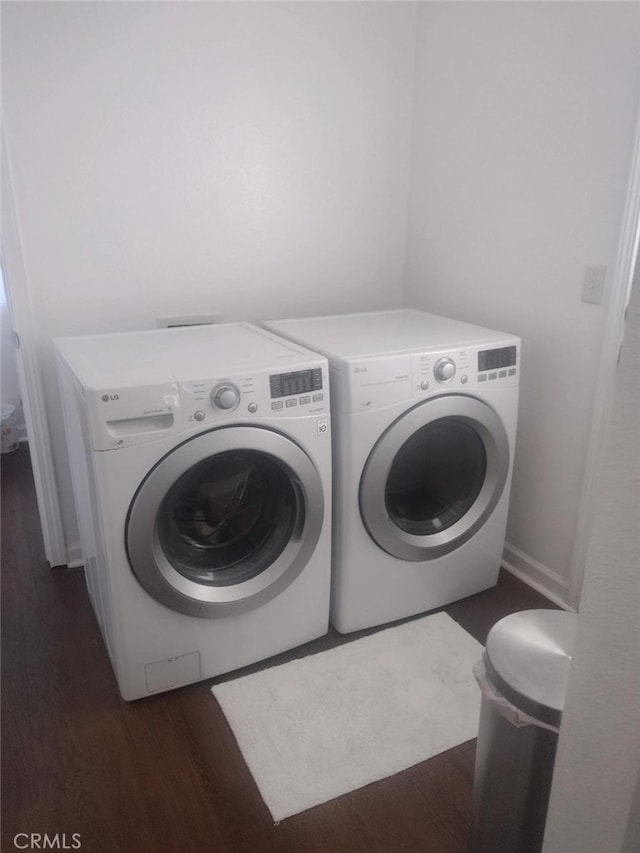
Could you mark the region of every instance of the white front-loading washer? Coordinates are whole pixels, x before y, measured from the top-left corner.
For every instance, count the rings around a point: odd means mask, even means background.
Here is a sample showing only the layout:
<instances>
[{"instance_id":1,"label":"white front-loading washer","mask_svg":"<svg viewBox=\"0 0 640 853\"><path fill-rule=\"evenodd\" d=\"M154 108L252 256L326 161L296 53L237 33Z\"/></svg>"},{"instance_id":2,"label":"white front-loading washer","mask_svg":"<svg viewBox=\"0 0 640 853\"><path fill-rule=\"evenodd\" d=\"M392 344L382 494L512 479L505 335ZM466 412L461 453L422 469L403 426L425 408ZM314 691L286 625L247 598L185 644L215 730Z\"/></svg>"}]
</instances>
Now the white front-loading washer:
<instances>
[{"instance_id":1,"label":"white front-loading washer","mask_svg":"<svg viewBox=\"0 0 640 853\"><path fill-rule=\"evenodd\" d=\"M242 667L325 634L328 628L330 577L331 450L329 414L328 364L324 357L248 323L239 323L57 339L55 343L73 484L88 589L123 698L131 700Z\"/></svg>"},{"instance_id":2,"label":"white front-loading washer","mask_svg":"<svg viewBox=\"0 0 640 853\"><path fill-rule=\"evenodd\" d=\"M334 450L334 494L332 623L340 632L348 632L431 610L496 584L504 545L516 434L521 342L517 337L411 309L388 311L266 322L265 327L326 355L330 364Z\"/></svg>"}]
</instances>

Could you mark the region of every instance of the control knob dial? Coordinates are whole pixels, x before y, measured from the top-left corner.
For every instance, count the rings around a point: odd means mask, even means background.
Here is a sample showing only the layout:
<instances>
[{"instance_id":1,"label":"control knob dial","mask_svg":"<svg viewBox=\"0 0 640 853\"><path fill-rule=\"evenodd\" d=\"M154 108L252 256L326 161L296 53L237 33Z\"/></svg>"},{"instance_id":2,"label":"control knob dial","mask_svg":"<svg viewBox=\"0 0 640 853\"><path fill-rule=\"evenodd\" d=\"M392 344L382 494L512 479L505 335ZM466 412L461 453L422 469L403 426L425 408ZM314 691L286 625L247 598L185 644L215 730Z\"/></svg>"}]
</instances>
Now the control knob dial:
<instances>
[{"instance_id":1,"label":"control knob dial","mask_svg":"<svg viewBox=\"0 0 640 853\"><path fill-rule=\"evenodd\" d=\"M456 370L455 362L450 357L443 357L437 361L434 367L434 374L438 382L443 382L451 380L455 376Z\"/></svg>"},{"instance_id":2,"label":"control knob dial","mask_svg":"<svg viewBox=\"0 0 640 853\"><path fill-rule=\"evenodd\" d=\"M213 406L221 410L230 411L236 408L240 401L240 391L233 383L222 383L214 388L211 394L211 401Z\"/></svg>"}]
</instances>

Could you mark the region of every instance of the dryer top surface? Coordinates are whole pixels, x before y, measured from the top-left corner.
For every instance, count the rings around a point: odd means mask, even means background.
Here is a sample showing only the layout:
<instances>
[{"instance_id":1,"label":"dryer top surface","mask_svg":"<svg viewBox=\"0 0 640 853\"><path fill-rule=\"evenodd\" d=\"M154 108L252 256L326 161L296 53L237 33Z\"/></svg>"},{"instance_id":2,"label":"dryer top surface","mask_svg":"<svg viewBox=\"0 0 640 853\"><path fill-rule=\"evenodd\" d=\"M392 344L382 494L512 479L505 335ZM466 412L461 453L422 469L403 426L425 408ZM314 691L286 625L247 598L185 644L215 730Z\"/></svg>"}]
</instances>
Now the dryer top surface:
<instances>
[{"instance_id":1,"label":"dryer top surface","mask_svg":"<svg viewBox=\"0 0 640 853\"><path fill-rule=\"evenodd\" d=\"M508 341L517 342L516 336L413 309L399 309L386 311L271 321L265 324L269 329L287 336L328 356L346 359L370 355L374 356L420 350L433 352L450 348L477 345L503 345Z\"/></svg>"},{"instance_id":2,"label":"dryer top surface","mask_svg":"<svg viewBox=\"0 0 640 853\"><path fill-rule=\"evenodd\" d=\"M176 328L166 328L143 331L59 338L55 340L56 348L85 387L102 388L123 384L136 385L166 380L171 377L186 379L258 369L291 370L304 366L317 365L323 361L322 356L249 323L231 323Z\"/></svg>"}]
</instances>

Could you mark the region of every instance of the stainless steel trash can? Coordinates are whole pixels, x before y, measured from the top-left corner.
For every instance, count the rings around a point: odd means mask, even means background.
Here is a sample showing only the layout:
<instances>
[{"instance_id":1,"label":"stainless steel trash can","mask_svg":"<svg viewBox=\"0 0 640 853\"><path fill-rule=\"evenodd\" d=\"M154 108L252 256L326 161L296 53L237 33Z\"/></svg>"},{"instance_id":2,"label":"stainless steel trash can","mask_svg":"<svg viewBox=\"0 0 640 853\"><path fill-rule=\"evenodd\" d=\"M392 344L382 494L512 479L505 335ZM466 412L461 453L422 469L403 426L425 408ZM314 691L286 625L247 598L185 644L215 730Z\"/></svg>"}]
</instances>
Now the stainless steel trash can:
<instances>
[{"instance_id":1,"label":"stainless steel trash can","mask_svg":"<svg viewBox=\"0 0 640 853\"><path fill-rule=\"evenodd\" d=\"M542 846L558 736L577 624L577 614L556 610L528 610L502 618L489 632L482 660L474 670L482 695L474 781L470 853L540 853Z\"/></svg>"}]
</instances>

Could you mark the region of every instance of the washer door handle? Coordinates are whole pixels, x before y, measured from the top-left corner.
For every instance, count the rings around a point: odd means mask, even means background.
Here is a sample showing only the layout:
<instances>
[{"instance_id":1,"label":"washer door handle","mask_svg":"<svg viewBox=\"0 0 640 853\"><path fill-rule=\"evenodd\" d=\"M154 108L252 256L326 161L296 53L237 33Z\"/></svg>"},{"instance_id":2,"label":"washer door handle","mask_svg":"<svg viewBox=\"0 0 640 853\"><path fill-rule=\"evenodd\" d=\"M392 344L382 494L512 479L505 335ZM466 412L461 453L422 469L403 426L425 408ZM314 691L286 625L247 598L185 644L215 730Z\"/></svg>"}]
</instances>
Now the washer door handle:
<instances>
[{"instance_id":1,"label":"washer door handle","mask_svg":"<svg viewBox=\"0 0 640 853\"><path fill-rule=\"evenodd\" d=\"M293 487L296 499L296 520L294 528L291 534L291 542L299 542L303 536L306 518L305 501L304 491L300 482L296 479L292 478L290 482Z\"/></svg>"}]
</instances>

